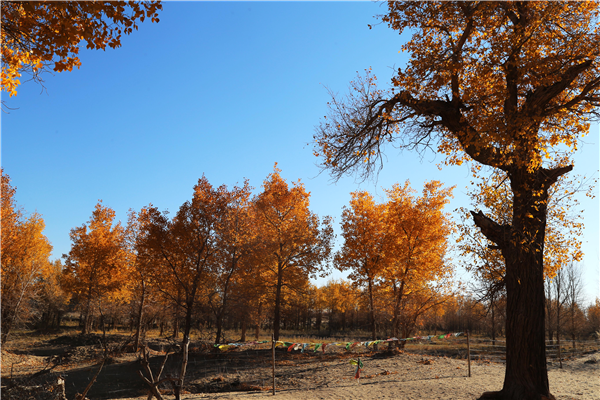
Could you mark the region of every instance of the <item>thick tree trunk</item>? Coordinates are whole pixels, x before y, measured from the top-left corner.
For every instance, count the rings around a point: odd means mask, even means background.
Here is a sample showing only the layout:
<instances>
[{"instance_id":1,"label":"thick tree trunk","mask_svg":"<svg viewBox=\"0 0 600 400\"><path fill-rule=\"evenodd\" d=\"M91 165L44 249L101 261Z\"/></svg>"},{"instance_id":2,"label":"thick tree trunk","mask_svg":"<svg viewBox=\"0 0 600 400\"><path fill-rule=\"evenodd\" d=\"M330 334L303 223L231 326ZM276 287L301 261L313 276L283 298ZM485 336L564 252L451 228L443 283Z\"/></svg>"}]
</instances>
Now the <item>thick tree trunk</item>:
<instances>
[{"instance_id":1,"label":"thick tree trunk","mask_svg":"<svg viewBox=\"0 0 600 400\"><path fill-rule=\"evenodd\" d=\"M541 399L543 395L551 399L547 374L545 340L545 330L543 272L542 252L529 251L521 247L515 246L506 257L507 313L506 327L507 359L504 385L501 398L510 399Z\"/></svg>"},{"instance_id":2,"label":"thick tree trunk","mask_svg":"<svg viewBox=\"0 0 600 400\"><path fill-rule=\"evenodd\" d=\"M570 171L571 166L554 170L539 169L535 174L522 171L513 171L509 174L513 196L513 220L511 226L497 224L482 213L472 212L476 225L481 229L483 234L500 248L506 264L506 274L505 278L507 295L506 324L506 367L504 385L500 392L485 392L480 399L533 400L554 399L549 390L549 386L546 361L545 336L545 299L543 265L543 256L546 222L548 189L560 175Z\"/></svg>"}]
</instances>

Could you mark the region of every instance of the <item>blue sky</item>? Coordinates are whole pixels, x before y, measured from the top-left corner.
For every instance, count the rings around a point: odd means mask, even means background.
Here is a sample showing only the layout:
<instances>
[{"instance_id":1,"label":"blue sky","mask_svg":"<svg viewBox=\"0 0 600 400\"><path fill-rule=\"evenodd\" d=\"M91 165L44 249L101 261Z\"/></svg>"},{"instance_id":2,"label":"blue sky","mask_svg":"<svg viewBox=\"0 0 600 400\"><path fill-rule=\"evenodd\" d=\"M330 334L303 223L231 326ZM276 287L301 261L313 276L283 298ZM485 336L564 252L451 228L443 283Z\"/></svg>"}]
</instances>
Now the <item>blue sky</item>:
<instances>
[{"instance_id":1,"label":"blue sky","mask_svg":"<svg viewBox=\"0 0 600 400\"><path fill-rule=\"evenodd\" d=\"M29 212L41 212L46 222L45 232L54 247L53 257L57 258L70 250L69 230L86 222L98 200L115 210L118 218L125 222L128 208L138 209L150 203L173 212L192 195L192 188L203 173L213 185L234 185L248 178L257 191L276 161L288 183L300 179L311 193L311 208L320 215L332 215L338 225L342 207L348 203L351 191L362 189L383 196L383 189L408 179L418 191L425 181L435 179L457 187L449 211L469 204L465 194L470 175L466 167L446 167L440 171L436 165L444 159L432 152L423 156L388 148L387 160L377 182L358 183L352 176L333 184L328 174L320 174L310 145L315 126L327 111L328 89L344 94L357 72L371 67L383 86L388 83L394 69L403 66L407 59L399 50L405 39L373 17L386 9L377 2L164 2L158 25L145 21L135 33L122 39L122 48L99 51L81 50L81 69L45 77L45 90L33 82L23 83L13 99L2 93L2 99L14 110L2 115L2 166L17 188L17 202ZM587 301L599 295L598 200L583 199L585 225L583 266ZM599 164L597 123L575 158L575 173L596 176ZM458 277L465 280L468 276L459 269Z\"/></svg>"}]
</instances>

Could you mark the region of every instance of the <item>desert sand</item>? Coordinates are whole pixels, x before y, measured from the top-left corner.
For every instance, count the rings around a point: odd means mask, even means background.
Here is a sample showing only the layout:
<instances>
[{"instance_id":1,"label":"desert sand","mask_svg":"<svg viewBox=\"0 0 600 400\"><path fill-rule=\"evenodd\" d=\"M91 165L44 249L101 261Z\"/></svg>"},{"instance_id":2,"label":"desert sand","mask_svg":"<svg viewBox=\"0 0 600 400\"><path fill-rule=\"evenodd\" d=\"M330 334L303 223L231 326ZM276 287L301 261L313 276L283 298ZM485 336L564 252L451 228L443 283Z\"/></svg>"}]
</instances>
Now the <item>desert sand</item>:
<instances>
[{"instance_id":1,"label":"desert sand","mask_svg":"<svg viewBox=\"0 0 600 400\"><path fill-rule=\"evenodd\" d=\"M465 358L406 352L381 352L342 354L292 354L285 351L278 352L276 366L276 396L272 396L272 367L270 363L270 349L254 353L246 368L236 368L230 367L221 373L209 373L205 368L206 362L192 357L186 375L186 386L198 394L184 394L181 399L230 399L243 400L269 398L286 399L397 399L401 400L432 399L475 399L484 392L502 389L505 368L503 362L471 361L471 377L467 377L468 365ZM557 400L600 400L600 352L594 351L573 359L564 360L562 370L556 361L548 362L550 390ZM139 367L135 360L136 354L128 354L123 360L117 359L103 370L88 397L94 399L146 400L148 396L140 397L128 397L147 393L147 389L137 374ZM57 368L56 373L66 378L68 398L74 398L75 391L81 391L97 368L94 347L69 347L71 360L77 360L76 369L67 365ZM61 349L39 348L18 354L2 351L2 372L3 378L15 373L30 373L41 370L48 361L47 357L42 356ZM360 355L364 365L360 379L354 379L355 367L348 362ZM243 382L254 382L252 387L243 387ZM165 399L174 399L173 395L165 394ZM236 353L227 356L232 361Z\"/></svg>"},{"instance_id":2,"label":"desert sand","mask_svg":"<svg viewBox=\"0 0 600 400\"><path fill-rule=\"evenodd\" d=\"M405 353L383 359L364 359L364 368L361 380L353 379L354 367L344 360L315 365L315 370L299 369L295 378L280 378L280 383L284 388L276 391L275 399L387 399L411 400L422 399L475 399L485 391L498 390L502 388L504 373L504 365L500 363L471 362L471 377L467 377L468 369L466 361L442 357L425 356ZM600 399L600 354L596 353L572 360L563 362L563 369L559 368L558 363L549 363L549 374L550 388L557 400L585 399L589 400ZM230 392L222 393L183 395L182 399L229 399L244 400L268 398L274 398L271 391L264 390L255 392ZM286 388L288 379L295 380L297 388ZM174 396L164 396L169 399Z\"/></svg>"}]
</instances>

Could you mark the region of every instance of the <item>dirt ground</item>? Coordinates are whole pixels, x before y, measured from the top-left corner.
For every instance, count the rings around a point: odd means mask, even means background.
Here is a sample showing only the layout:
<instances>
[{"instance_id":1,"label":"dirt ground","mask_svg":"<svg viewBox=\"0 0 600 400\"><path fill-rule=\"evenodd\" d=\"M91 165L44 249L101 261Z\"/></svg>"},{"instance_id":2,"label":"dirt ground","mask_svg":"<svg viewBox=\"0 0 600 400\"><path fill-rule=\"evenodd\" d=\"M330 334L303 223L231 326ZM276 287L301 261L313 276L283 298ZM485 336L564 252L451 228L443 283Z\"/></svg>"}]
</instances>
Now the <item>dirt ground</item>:
<instances>
[{"instance_id":1,"label":"dirt ground","mask_svg":"<svg viewBox=\"0 0 600 400\"><path fill-rule=\"evenodd\" d=\"M484 391L501 389L505 365L485 360L471 361L471 376L469 379L467 362L462 354L416 354L412 352L388 351L384 348L369 352L350 352L337 348L322 351L290 352L278 348L276 352L276 389L278 398L291 399L320 399L383 398L408 399L474 399ZM113 399L147 398L148 388L137 373L142 369L137 354L128 351L127 336L109 335L104 346L100 335L76 335L44 340L15 341L2 350L1 370L3 391L13 383L33 385L53 381L59 375L65 379L67 399L73 399L77 393L81 393L98 370L102 359L106 358L103 368L87 397L92 400ZM216 398L221 399L254 399L272 395L272 353L267 344L224 352L212 352L208 346L192 342L186 380L184 399ZM583 357L565 361L561 370L556 363L549 363L549 375L551 390L558 400L589 399L600 399L600 353L591 351ZM153 340L148 343L152 370L157 372L170 344L168 340ZM175 355L170 355L162 376L176 375L180 359ZM360 357L364 366L359 380L354 378L355 368L349 361ZM165 385L166 398L173 398Z\"/></svg>"}]
</instances>

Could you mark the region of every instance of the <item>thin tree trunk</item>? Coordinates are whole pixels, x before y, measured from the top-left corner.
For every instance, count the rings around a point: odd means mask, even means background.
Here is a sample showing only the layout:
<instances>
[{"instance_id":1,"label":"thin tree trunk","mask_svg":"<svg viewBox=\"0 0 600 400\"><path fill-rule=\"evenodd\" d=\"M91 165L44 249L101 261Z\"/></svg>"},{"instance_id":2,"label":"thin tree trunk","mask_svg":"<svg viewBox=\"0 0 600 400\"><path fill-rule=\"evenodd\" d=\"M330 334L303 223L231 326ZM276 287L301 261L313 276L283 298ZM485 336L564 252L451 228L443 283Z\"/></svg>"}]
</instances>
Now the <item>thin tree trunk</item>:
<instances>
[{"instance_id":1,"label":"thin tree trunk","mask_svg":"<svg viewBox=\"0 0 600 400\"><path fill-rule=\"evenodd\" d=\"M89 333L90 329L91 319L91 310L92 292L92 288L91 285L88 289L88 297L86 307L85 317L81 334L85 334Z\"/></svg>"},{"instance_id":2,"label":"thin tree trunk","mask_svg":"<svg viewBox=\"0 0 600 400\"><path fill-rule=\"evenodd\" d=\"M560 320L560 311L561 307L560 300L560 295L557 300L557 335L556 333L557 340L559 364L559 366L561 369L563 368L562 361L561 349L560 334L561 321ZM560 286L559 289L560 291Z\"/></svg>"},{"instance_id":3,"label":"thin tree trunk","mask_svg":"<svg viewBox=\"0 0 600 400\"><path fill-rule=\"evenodd\" d=\"M216 329L215 344L218 344L222 333L223 314L222 309L217 313L216 318Z\"/></svg>"},{"instance_id":4,"label":"thin tree trunk","mask_svg":"<svg viewBox=\"0 0 600 400\"><path fill-rule=\"evenodd\" d=\"M246 333L247 327L246 314L244 314L241 324L241 335L240 342L245 342L246 340Z\"/></svg>"},{"instance_id":5,"label":"thin tree trunk","mask_svg":"<svg viewBox=\"0 0 600 400\"><path fill-rule=\"evenodd\" d=\"M142 327L143 312L145 300L145 295L146 289L145 284L142 280L142 290L139 309L138 308L137 328L136 326L135 342L134 347L136 353L139 349L140 339Z\"/></svg>"},{"instance_id":6,"label":"thin tree trunk","mask_svg":"<svg viewBox=\"0 0 600 400\"><path fill-rule=\"evenodd\" d=\"M494 297L492 294L491 305L491 325L492 345L494 346L496 345L495 326L495 316L494 301Z\"/></svg>"},{"instance_id":7,"label":"thin tree trunk","mask_svg":"<svg viewBox=\"0 0 600 400\"><path fill-rule=\"evenodd\" d=\"M255 330L255 340L259 341L260 327L262 311L262 302L259 300L257 311L256 325Z\"/></svg>"},{"instance_id":8,"label":"thin tree trunk","mask_svg":"<svg viewBox=\"0 0 600 400\"><path fill-rule=\"evenodd\" d=\"M274 325L273 329L274 333L274 340L279 340L280 329L281 297L281 291L283 280L283 266L279 265L278 268L275 305L274 314Z\"/></svg>"},{"instance_id":9,"label":"thin tree trunk","mask_svg":"<svg viewBox=\"0 0 600 400\"><path fill-rule=\"evenodd\" d=\"M374 309L373 288L373 284L371 279L369 279L368 286L369 293L370 319L372 335L372 340L376 340L376 329L375 314Z\"/></svg>"}]
</instances>

